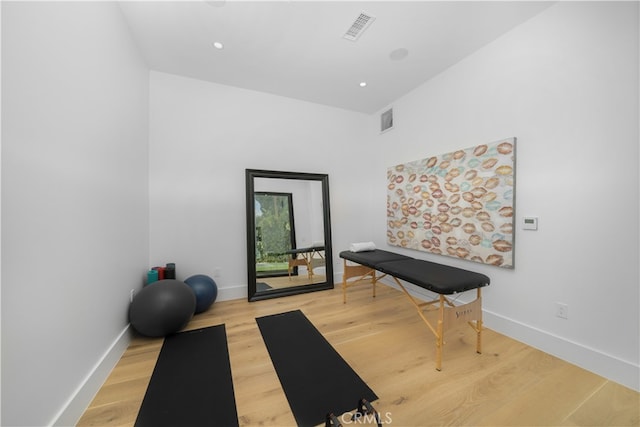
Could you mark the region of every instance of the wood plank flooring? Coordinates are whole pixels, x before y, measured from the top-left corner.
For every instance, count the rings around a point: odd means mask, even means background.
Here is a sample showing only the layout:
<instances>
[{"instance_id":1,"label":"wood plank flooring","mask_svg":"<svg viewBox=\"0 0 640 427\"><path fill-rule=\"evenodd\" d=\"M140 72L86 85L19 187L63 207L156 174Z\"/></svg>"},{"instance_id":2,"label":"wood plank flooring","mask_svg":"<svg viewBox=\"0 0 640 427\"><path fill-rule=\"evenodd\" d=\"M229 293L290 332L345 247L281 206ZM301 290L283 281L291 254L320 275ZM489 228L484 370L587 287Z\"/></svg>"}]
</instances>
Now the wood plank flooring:
<instances>
[{"instance_id":1,"label":"wood plank flooring","mask_svg":"<svg viewBox=\"0 0 640 427\"><path fill-rule=\"evenodd\" d=\"M312 281L305 273L300 275L293 275L290 277L286 276L274 277L270 277L258 278L257 282L265 283L275 289L279 289L303 285L322 283L326 281L326 276L323 274L314 274Z\"/></svg>"},{"instance_id":2,"label":"wood plank flooring","mask_svg":"<svg viewBox=\"0 0 640 427\"><path fill-rule=\"evenodd\" d=\"M207 312L196 315L187 330L225 323L240 426L294 426L295 422L255 322L256 317L297 309L301 309L332 345L380 397L372 404L381 414L384 424L401 426L640 426L640 394L603 378L488 329L483 332L483 355L475 353L475 332L465 325L446 332L442 372L435 371L435 339L402 292L382 285L378 286L376 299L371 297L371 286L363 284L349 289L347 304L343 304L340 286L332 290L250 303L244 300L217 302ZM162 339L135 337L127 350L80 420L77 426L133 426L162 344ZM354 395L354 410L358 397Z\"/></svg>"}]
</instances>

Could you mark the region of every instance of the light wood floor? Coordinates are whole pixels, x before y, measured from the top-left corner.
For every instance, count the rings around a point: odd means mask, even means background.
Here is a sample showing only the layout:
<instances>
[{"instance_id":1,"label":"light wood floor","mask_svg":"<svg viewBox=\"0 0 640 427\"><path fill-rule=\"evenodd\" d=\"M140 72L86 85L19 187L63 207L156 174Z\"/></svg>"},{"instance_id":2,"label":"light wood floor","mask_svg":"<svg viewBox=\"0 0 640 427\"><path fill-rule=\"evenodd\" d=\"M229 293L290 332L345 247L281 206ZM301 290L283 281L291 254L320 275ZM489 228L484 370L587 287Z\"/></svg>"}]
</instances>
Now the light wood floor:
<instances>
[{"instance_id":1,"label":"light wood floor","mask_svg":"<svg viewBox=\"0 0 640 427\"><path fill-rule=\"evenodd\" d=\"M304 275L291 276L291 279L287 276L277 277L272 277L258 278L257 281L268 284L270 286L274 289L279 289L303 285L322 283L326 281L326 276L323 274L315 274L312 281L305 273Z\"/></svg>"},{"instance_id":2,"label":"light wood floor","mask_svg":"<svg viewBox=\"0 0 640 427\"><path fill-rule=\"evenodd\" d=\"M434 339L403 293L385 286L378 286L377 297L371 298L370 285L350 288L347 305L343 304L339 286L332 290L250 303L243 300L216 302L209 311L195 316L187 329L192 329L223 323L226 327L239 421L242 426L294 426L295 422L255 322L256 317L300 308L341 355L380 397L373 404L387 424L398 426L460 425L471 426L625 426L640 424L640 395L636 392L487 329L483 336L483 355L475 354L475 333L467 326L446 332L442 372L434 370ZM136 337L79 422L78 426L133 426L163 340ZM354 410L358 398L354 395Z\"/></svg>"}]
</instances>

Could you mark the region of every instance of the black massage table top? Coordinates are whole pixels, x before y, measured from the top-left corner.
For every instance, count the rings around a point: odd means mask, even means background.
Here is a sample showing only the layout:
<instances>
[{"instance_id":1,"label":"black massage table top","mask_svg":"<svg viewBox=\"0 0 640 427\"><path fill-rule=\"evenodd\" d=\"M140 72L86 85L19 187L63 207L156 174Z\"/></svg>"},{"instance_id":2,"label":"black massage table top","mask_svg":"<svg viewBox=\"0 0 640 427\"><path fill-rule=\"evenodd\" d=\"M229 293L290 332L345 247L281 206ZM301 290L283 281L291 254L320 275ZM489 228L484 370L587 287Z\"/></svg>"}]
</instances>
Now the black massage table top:
<instances>
[{"instance_id":1,"label":"black massage table top","mask_svg":"<svg viewBox=\"0 0 640 427\"><path fill-rule=\"evenodd\" d=\"M376 269L376 267L379 263L384 262L403 260L409 260L414 258L383 250L376 249L371 251L354 252L350 251L344 251L340 253L340 257L359 264Z\"/></svg>"},{"instance_id":2,"label":"black massage table top","mask_svg":"<svg viewBox=\"0 0 640 427\"><path fill-rule=\"evenodd\" d=\"M357 252L345 251L340 253L340 257L372 268L423 288L441 294L448 295L490 285L490 279L486 275L454 267L417 259L381 250Z\"/></svg>"},{"instance_id":3,"label":"black massage table top","mask_svg":"<svg viewBox=\"0 0 640 427\"><path fill-rule=\"evenodd\" d=\"M288 254L296 254L312 252L316 251L322 251L326 248L323 246L311 246L313 247L300 248L296 248L289 250L284 253Z\"/></svg>"},{"instance_id":4,"label":"black massage table top","mask_svg":"<svg viewBox=\"0 0 640 427\"><path fill-rule=\"evenodd\" d=\"M439 294L443 294L447 295L474 289L488 285L491 280L485 275L458 268L422 260L414 259L409 260L385 262L377 264L376 269L384 273L406 281Z\"/></svg>"}]
</instances>

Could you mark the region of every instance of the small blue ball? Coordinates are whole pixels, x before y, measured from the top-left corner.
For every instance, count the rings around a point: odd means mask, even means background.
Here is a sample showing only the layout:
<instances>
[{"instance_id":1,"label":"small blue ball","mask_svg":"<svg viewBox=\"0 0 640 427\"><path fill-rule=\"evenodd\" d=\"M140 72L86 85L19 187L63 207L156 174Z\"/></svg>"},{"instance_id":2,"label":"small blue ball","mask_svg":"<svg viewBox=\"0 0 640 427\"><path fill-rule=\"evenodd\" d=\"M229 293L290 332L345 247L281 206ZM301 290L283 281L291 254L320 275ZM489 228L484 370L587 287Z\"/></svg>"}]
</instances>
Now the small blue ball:
<instances>
[{"instance_id":1,"label":"small blue ball","mask_svg":"<svg viewBox=\"0 0 640 427\"><path fill-rule=\"evenodd\" d=\"M201 274L197 274L185 279L185 283L191 288L194 293L196 300L195 314L197 314L207 310L214 302L217 296L217 286L214 280L209 276Z\"/></svg>"}]
</instances>

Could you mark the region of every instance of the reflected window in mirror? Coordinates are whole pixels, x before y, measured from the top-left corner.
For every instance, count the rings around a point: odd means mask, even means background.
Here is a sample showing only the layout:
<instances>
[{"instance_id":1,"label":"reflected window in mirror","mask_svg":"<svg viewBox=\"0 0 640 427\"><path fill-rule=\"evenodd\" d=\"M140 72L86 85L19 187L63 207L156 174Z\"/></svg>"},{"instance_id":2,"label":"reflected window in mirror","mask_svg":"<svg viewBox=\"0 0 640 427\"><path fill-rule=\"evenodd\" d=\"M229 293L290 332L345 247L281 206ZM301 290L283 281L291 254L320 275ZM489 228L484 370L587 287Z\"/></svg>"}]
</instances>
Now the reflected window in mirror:
<instances>
[{"instance_id":1,"label":"reflected window in mirror","mask_svg":"<svg viewBox=\"0 0 640 427\"><path fill-rule=\"evenodd\" d=\"M288 252L296 248L294 208L292 203L293 197L292 193L279 193L254 191L255 215L256 276L258 279L268 277L280 277L287 276L289 272L289 257ZM297 267L295 272L297 276Z\"/></svg>"}]
</instances>

